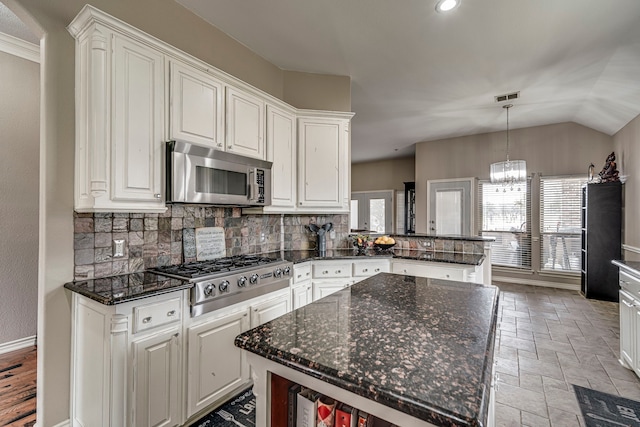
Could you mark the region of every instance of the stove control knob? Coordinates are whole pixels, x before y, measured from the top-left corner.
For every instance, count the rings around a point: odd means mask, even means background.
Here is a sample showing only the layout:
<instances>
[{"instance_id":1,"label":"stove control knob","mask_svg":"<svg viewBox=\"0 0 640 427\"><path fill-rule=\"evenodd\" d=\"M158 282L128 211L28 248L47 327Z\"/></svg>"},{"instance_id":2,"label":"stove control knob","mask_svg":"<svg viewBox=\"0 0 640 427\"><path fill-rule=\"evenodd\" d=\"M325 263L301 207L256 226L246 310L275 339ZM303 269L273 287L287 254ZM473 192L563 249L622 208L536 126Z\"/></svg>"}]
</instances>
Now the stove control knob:
<instances>
[{"instance_id":1,"label":"stove control knob","mask_svg":"<svg viewBox=\"0 0 640 427\"><path fill-rule=\"evenodd\" d=\"M228 286L229 288L229 281L225 280L226 281L221 282L219 286L219 291L222 292L227 292L229 291Z\"/></svg>"},{"instance_id":2,"label":"stove control knob","mask_svg":"<svg viewBox=\"0 0 640 427\"><path fill-rule=\"evenodd\" d=\"M244 287L246 285L247 279L245 276L243 276L238 279L238 284L237 282L238 287Z\"/></svg>"},{"instance_id":3,"label":"stove control knob","mask_svg":"<svg viewBox=\"0 0 640 427\"><path fill-rule=\"evenodd\" d=\"M287 266L283 271L283 273L285 276L289 276L291 273L291 268Z\"/></svg>"},{"instance_id":4,"label":"stove control knob","mask_svg":"<svg viewBox=\"0 0 640 427\"><path fill-rule=\"evenodd\" d=\"M277 268L274 272L274 277L279 278L282 276L282 270L281 268Z\"/></svg>"},{"instance_id":5,"label":"stove control knob","mask_svg":"<svg viewBox=\"0 0 640 427\"><path fill-rule=\"evenodd\" d=\"M252 285L257 283L258 279L258 275L257 274L253 274L250 278L249 280Z\"/></svg>"},{"instance_id":6,"label":"stove control knob","mask_svg":"<svg viewBox=\"0 0 640 427\"><path fill-rule=\"evenodd\" d=\"M215 288L215 287L213 284L209 283L204 287L203 291L205 295L205 296L209 296L213 295Z\"/></svg>"}]
</instances>

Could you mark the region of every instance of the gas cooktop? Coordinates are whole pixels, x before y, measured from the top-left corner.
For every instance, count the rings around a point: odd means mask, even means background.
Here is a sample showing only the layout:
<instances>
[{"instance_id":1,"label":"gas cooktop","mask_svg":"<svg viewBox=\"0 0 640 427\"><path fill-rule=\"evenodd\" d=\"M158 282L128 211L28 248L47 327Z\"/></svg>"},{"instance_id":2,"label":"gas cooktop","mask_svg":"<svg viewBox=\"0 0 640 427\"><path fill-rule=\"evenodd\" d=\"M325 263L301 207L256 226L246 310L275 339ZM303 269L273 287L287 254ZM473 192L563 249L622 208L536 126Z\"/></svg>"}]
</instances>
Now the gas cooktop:
<instances>
[{"instance_id":1,"label":"gas cooktop","mask_svg":"<svg viewBox=\"0 0 640 427\"><path fill-rule=\"evenodd\" d=\"M201 279L205 279L219 274L240 272L246 269L264 266L271 263L284 261L280 258L275 258L256 255L238 255L240 256L226 257L212 260L187 263L179 265L163 266L153 268L149 270L166 276L173 277L195 281Z\"/></svg>"}]
</instances>

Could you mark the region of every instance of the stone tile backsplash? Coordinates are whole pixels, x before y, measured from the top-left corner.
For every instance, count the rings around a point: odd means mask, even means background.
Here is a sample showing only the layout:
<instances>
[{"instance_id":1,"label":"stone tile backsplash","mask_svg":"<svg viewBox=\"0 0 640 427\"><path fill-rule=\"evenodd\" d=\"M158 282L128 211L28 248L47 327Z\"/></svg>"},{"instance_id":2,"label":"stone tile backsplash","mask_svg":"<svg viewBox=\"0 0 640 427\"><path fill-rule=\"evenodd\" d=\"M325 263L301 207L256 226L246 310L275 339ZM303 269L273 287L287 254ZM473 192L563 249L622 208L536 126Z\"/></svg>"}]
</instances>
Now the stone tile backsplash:
<instances>
[{"instance_id":1,"label":"stone tile backsplash","mask_svg":"<svg viewBox=\"0 0 640 427\"><path fill-rule=\"evenodd\" d=\"M74 213L75 280L136 272L158 266L179 264L196 260L195 229L203 227L223 227L225 231L227 256L262 253L284 250L316 248L316 236L307 228L311 222L320 225L332 221L335 232L335 239L327 238L327 249L348 246L348 215L315 216L311 215L254 215L243 215L240 208L209 207L172 205L163 214L122 213ZM113 243L114 239L123 239L125 243L124 257L113 258Z\"/></svg>"}]
</instances>

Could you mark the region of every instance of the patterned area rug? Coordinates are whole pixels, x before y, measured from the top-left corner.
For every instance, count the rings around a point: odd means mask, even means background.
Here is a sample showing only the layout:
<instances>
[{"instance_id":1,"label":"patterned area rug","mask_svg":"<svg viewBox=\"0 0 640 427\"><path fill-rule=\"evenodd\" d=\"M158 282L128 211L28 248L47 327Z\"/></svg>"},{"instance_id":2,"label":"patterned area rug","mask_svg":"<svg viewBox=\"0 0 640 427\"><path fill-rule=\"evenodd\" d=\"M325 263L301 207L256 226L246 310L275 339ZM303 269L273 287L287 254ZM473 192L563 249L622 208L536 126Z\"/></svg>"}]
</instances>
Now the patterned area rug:
<instances>
[{"instance_id":1,"label":"patterned area rug","mask_svg":"<svg viewBox=\"0 0 640 427\"><path fill-rule=\"evenodd\" d=\"M255 427L255 412L256 402L251 388L248 388L234 397L224 404L190 425L190 427Z\"/></svg>"},{"instance_id":2,"label":"patterned area rug","mask_svg":"<svg viewBox=\"0 0 640 427\"><path fill-rule=\"evenodd\" d=\"M621 426L636 427L640 427L640 402L635 401L617 396L600 392L575 385L573 385L577 398L580 407L587 427L616 427Z\"/></svg>"}]
</instances>

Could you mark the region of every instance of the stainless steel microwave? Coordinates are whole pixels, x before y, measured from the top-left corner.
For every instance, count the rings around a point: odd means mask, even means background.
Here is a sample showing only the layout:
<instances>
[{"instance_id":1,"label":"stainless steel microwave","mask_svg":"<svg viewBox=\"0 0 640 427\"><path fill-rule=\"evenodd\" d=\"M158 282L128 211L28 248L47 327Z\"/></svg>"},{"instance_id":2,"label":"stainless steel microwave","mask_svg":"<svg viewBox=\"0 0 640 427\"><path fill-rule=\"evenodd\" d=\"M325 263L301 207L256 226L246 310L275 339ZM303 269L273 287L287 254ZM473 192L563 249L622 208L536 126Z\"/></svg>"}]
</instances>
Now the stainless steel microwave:
<instances>
[{"instance_id":1,"label":"stainless steel microwave","mask_svg":"<svg viewBox=\"0 0 640 427\"><path fill-rule=\"evenodd\" d=\"M271 202L271 162L217 150L211 148L182 141L169 141L166 145L166 199L167 203L185 203L242 206L269 206Z\"/></svg>"}]
</instances>

